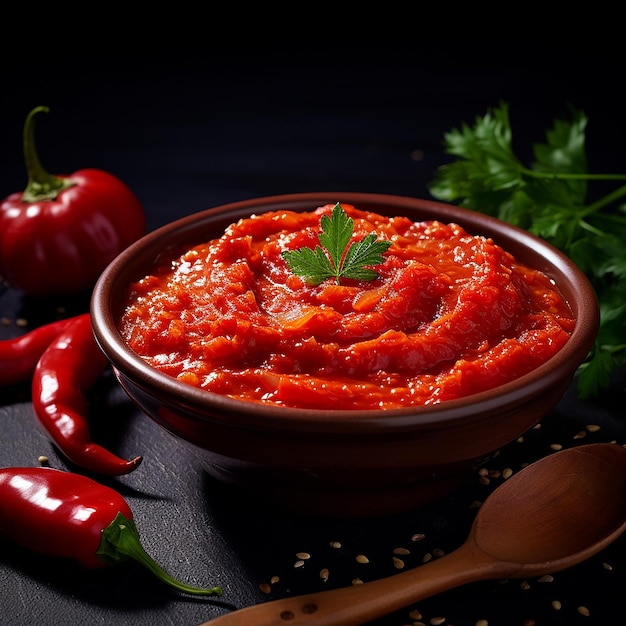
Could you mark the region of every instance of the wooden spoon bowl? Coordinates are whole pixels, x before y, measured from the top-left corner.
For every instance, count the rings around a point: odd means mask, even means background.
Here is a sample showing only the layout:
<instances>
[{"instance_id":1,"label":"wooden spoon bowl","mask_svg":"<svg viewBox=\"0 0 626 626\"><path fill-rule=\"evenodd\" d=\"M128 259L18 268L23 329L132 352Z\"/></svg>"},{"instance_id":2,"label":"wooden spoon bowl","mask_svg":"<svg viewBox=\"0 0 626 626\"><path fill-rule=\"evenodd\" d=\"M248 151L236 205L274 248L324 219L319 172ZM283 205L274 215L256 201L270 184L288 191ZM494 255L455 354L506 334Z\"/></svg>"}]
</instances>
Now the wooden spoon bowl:
<instances>
[{"instance_id":1,"label":"wooden spoon bowl","mask_svg":"<svg viewBox=\"0 0 626 626\"><path fill-rule=\"evenodd\" d=\"M480 508L465 543L444 557L406 572L361 585L281 599L238 610L201 624L220 626L359 626L422 599L460 585L480 580L540 576L573 566L599 552L626 530L626 449L616 444L590 444L555 453L530 465L509 479L493 492Z\"/></svg>"}]
</instances>

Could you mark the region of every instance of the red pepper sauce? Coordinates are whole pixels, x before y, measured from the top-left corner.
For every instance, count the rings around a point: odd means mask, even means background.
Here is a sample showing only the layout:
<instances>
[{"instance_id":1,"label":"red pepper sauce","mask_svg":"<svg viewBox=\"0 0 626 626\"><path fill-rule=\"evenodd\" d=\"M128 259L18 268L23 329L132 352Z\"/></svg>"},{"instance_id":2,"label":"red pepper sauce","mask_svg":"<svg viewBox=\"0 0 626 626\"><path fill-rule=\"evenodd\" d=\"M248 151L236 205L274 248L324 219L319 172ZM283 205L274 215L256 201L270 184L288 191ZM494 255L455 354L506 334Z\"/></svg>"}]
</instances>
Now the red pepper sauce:
<instances>
[{"instance_id":1,"label":"red pepper sauce","mask_svg":"<svg viewBox=\"0 0 626 626\"><path fill-rule=\"evenodd\" d=\"M433 404L490 389L531 371L554 355L567 342L575 323L570 309L546 275L518 264L512 256L488 238L470 235L458 225L434 221L414 222L404 217L389 218L342 205L354 222L355 241L375 230L379 239L392 242L373 281L327 280L313 287L291 272L280 252L317 245L321 214L331 214L333 204L308 213L271 212L248 218L230 226L222 237L195 247L131 286L120 328L126 343L152 366L190 385L243 400L293 407L325 409L383 409Z\"/></svg>"}]
</instances>

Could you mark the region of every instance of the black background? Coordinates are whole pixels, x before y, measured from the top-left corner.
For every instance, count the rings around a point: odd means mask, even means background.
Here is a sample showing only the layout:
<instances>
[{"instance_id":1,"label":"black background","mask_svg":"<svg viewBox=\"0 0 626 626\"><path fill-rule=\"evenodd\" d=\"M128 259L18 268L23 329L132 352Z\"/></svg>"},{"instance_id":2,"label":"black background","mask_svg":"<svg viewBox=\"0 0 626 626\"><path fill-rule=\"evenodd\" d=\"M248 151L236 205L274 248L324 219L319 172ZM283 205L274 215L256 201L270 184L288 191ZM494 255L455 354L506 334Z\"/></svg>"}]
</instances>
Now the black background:
<instances>
[{"instance_id":1,"label":"black background","mask_svg":"<svg viewBox=\"0 0 626 626\"><path fill-rule=\"evenodd\" d=\"M31 107L47 104L52 112L37 119L37 142L42 163L51 173L69 173L85 167L103 168L124 180L144 203L150 230L183 215L228 202L265 195L311 191L366 191L425 197L437 167L450 159L442 151L443 134L508 101L516 149L529 159L531 143L543 140L545 130L572 105L588 113L588 169L597 172L626 172L622 89L623 55L608 37L593 40L574 31L561 41L494 39L477 32L463 39L424 36L419 22L410 35L363 33L355 24L348 32L329 27L287 39L278 29L252 41L230 24L187 14L192 30L173 39L164 28L141 40L134 35L140 21L92 39L88 21L72 31L62 11L38 25L36 37L24 26L12 25L17 43L4 42L1 64L3 92L0 104L0 197L25 188L26 180L21 148L23 122ZM404 515L352 523L300 518L238 500L207 480L192 453L135 410L109 375L92 391L93 434L123 456L145 455L138 471L113 483L130 501L147 551L173 575L197 585L222 584L226 594L218 601L190 599L169 592L136 565L95 572L31 554L0 538L0 624L198 624L227 610L282 596L394 574L393 549L407 546L406 567L420 566L426 554L452 550L464 539L475 510L470 506L501 481L497 476L486 486L474 475L465 487L442 502ZM479 583L417 604L423 622L444 615L446 624L474 626L480 618L494 624L600 624L626 608L623 591L626 580L625 541L620 540L602 554L548 581ZM551 452L554 443L570 446L593 441L626 441L621 385L594 402L580 402L572 391L539 427L504 449L492 469L514 468ZM54 467L69 468L35 426L27 388L0 389L0 466L33 465L45 453ZM21 317L33 326L64 308L68 312L84 310L86 299L33 301L8 287L0 295L1 339L26 331L15 323ZM377 623L398 626L420 620L408 608ZM302 567L294 567L298 551L312 554ZM270 597L258 588L277 575ZM370 565L356 564L356 554L367 554ZM320 568L329 567L329 582L319 579ZM592 614L584 618L576 610L586 605ZM426 534L421 543L410 540L415 533ZM340 551L329 547L330 541L343 542ZM588 424L602 425L597 433L585 429ZM287 14L292 26L302 18Z\"/></svg>"}]
</instances>

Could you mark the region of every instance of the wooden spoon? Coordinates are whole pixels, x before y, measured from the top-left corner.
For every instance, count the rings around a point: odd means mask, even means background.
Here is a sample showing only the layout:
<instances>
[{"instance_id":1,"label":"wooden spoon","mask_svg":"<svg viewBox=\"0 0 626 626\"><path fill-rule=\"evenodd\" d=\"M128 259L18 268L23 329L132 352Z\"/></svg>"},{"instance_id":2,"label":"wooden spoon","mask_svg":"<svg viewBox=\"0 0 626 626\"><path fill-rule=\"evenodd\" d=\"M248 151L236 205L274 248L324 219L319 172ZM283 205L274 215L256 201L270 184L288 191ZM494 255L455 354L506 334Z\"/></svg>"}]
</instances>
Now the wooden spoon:
<instances>
[{"instance_id":1,"label":"wooden spoon","mask_svg":"<svg viewBox=\"0 0 626 626\"><path fill-rule=\"evenodd\" d=\"M364 584L275 600L234 611L204 623L199 626L359 626L427 597L467 583L480 580L534 577L568 568L594 555L614 541L626 528L626 448L616 444L601 443L585 445L555 453L528 466L507 480L485 500L475 519L466 542L448 555L406 572Z\"/></svg>"}]
</instances>

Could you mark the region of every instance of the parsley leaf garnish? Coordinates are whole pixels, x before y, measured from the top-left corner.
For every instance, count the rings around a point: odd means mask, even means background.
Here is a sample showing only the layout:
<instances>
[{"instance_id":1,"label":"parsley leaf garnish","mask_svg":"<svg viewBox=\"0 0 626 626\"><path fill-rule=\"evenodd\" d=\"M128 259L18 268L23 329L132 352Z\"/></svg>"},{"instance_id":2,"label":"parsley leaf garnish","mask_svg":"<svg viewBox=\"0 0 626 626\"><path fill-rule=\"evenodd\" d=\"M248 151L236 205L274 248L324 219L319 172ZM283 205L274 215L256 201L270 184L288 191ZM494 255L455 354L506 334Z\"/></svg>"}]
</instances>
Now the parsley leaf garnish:
<instances>
[{"instance_id":1,"label":"parsley leaf garnish","mask_svg":"<svg viewBox=\"0 0 626 626\"><path fill-rule=\"evenodd\" d=\"M377 241L377 235L373 232L368 234L360 241L349 244L354 231L354 220L346 214L341 204L337 203L333 208L330 218L324 214L321 218L321 229L318 235L319 243L314 250L305 246L296 250L283 251L281 255L285 260L294 274L304 277L307 283L314 286L329 278L335 277L337 284L341 284L341 278L365 281L372 280L379 275L372 267L383 262L382 254L392 245L390 241Z\"/></svg>"},{"instance_id":2,"label":"parsley leaf garnish","mask_svg":"<svg viewBox=\"0 0 626 626\"><path fill-rule=\"evenodd\" d=\"M588 358L578 369L578 390L581 397L597 396L601 388L608 387L613 371L626 364L626 249L626 206L620 203L626 195L626 184L622 183L608 194L604 191L591 201L586 198L592 181L626 181L626 174L588 174L585 147L585 132L588 120L583 112L571 109L571 120L555 120L553 127L546 132L546 142L532 146L534 161L530 167L525 166L514 152L512 146L512 134L507 103L501 103L499 107L476 119L474 126L465 125L444 135L444 150L459 159L439 168L429 188L435 198L450 202L457 201L466 208L489 214L521 227L548 241L567 255L585 272L596 292L600 306L600 329L596 343Z\"/></svg>"}]
</instances>

